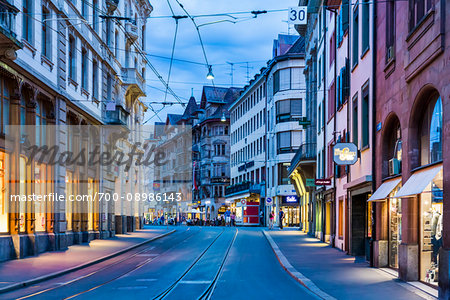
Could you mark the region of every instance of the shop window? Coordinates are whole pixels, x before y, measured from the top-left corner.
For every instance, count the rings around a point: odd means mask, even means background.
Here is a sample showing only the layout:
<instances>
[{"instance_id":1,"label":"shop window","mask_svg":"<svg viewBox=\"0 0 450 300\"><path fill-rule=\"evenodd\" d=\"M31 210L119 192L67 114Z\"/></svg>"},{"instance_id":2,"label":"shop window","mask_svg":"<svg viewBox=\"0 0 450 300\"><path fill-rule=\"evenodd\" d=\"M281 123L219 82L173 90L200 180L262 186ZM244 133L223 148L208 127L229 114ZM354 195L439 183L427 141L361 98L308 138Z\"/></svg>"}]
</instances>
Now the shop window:
<instances>
[{"instance_id":1,"label":"shop window","mask_svg":"<svg viewBox=\"0 0 450 300\"><path fill-rule=\"evenodd\" d=\"M343 216L344 210L344 203L343 199L340 199L338 203L338 236L341 240L343 238L344 224L344 220Z\"/></svg>"},{"instance_id":2,"label":"shop window","mask_svg":"<svg viewBox=\"0 0 450 300\"><path fill-rule=\"evenodd\" d=\"M25 157L21 156L19 162L19 191L21 196L23 196L27 195L27 160ZM20 201L19 206L19 231L21 232L25 232L26 228L26 202L24 201Z\"/></svg>"},{"instance_id":3,"label":"shop window","mask_svg":"<svg viewBox=\"0 0 450 300\"><path fill-rule=\"evenodd\" d=\"M67 226L66 230L71 232L72 228L72 220L73 214L72 205L73 201L68 201L70 196L71 198L74 194L73 185L74 180L73 179L73 173L68 171L66 171L65 183L66 189L65 188L66 199L65 204L66 222Z\"/></svg>"},{"instance_id":4,"label":"shop window","mask_svg":"<svg viewBox=\"0 0 450 300\"><path fill-rule=\"evenodd\" d=\"M420 250L421 248L420 263L421 267L420 274L420 279L426 282L437 286L438 282L439 268L439 251L442 245L443 213L444 215L443 204L443 171L442 168L429 185L426 190L431 192L425 192L420 194L421 210L420 216L422 217L421 224L422 231L421 234L421 241Z\"/></svg>"},{"instance_id":5,"label":"shop window","mask_svg":"<svg viewBox=\"0 0 450 300\"><path fill-rule=\"evenodd\" d=\"M442 104L441 97L435 96L434 101L431 101L426 109L421 125L419 134L421 163L421 165L425 165L436 162L443 160L442 159Z\"/></svg>"},{"instance_id":6,"label":"shop window","mask_svg":"<svg viewBox=\"0 0 450 300\"><path fill-rule=\"evenodd\" d=\"M372 237L373 216L372 211L372 202L367 202L366 209L367 209L366 214L366 227L367 237L370 238Z\"/></svg>"},{"instance_id":7,"label":"shop window","mask_svg":"<svg viewBox=\"0 0 450 300\"><path fill-rule=\"evenodd\" d=\"M46 227L46 214L47 196L50 192L49 188L51 175L47 173L47 167L45 164L41 164L35 163L34 168L34 183L35 195L37 195L36 199L34 202L35 231L41 232L45 231Z\"/></svg>"},{"instance_id":8,"label":"shop window","mask_svg":"<svg viewBox=\"0 0 450 300\"><path fill-rule=\"evenodd\" d=\"M400 184L395 188L393 189L389 195L389 212L388 210L389 224L389 266L393 268L398 268L398 263L399 245L401 244L402 238L401 230L402 226L402 212L401 199L393 198L402 185Z\"/></svg>"},{"instance_id":9,"label":"shop window","mask_svg":"<svg viewBox=\"0 0 450 300\"><path fill-rule=\"evenodd\" d=\"M8 228L8 215L9 183L9 155L2 151L0 151L0 233L7 233L9 229Z\"/></svg>"}]
</instances>

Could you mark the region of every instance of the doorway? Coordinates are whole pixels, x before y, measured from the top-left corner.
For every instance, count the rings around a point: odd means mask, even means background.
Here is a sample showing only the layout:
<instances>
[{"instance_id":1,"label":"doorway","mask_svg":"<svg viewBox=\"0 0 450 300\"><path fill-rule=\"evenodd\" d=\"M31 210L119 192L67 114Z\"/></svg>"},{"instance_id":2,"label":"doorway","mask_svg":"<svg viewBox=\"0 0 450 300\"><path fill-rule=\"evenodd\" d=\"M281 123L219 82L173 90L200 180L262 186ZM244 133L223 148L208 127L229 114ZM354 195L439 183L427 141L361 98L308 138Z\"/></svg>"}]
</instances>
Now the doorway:
<instances>
[{"instance_id":1,"label":"doorway","mask_svg":"<svg viewBox=\"0 0 450 300\"><path fill-rule=\"evenodd\" d=\"M365 230L366 220L366 214L367 194L361 194L359 195L352 195L351 212L351 241L350 254L354 256L366 256L366 234Z\"/></svg>"}]
</instances>

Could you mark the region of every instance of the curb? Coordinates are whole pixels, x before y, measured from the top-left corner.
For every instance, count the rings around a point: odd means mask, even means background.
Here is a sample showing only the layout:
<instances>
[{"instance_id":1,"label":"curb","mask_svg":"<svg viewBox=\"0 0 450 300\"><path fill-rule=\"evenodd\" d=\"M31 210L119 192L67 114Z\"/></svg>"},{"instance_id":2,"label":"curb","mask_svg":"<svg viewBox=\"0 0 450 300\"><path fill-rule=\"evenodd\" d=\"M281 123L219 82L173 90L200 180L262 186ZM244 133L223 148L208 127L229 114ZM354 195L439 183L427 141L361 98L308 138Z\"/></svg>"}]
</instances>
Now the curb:
<instances>
[{"instance_id":1,"label":"curb","mask_svg":"<svg viewBox=\"0 0 450 300\"><path fill-rule=\"evenodd\" d=\"M277 245L273 240L271 236L263 229L263 233L270 245L277 259L284 270L294 279L301 284L306 288L313 294L321 299L334 300L336 299L319 288L308 278L294 268L283 254Z\"/></svg>"},{"instance_id":2,"label":"curb","mask_svg":"<svg viewBox=\"0 0 450 300\"><path fill-rule=\"evenodd\" d=\"M15 290L37 283L51 279L85 268L96 264L117 256L158 239L162 238L175 232L177 230L175 229L168 232L159 235L137 244L128 247L110 254L104 256L93 260L86 263L60 271L55 272L28 280L10 285L2 288L0 288L0 294L1 294Z\"/></svg>"}]
</instances>

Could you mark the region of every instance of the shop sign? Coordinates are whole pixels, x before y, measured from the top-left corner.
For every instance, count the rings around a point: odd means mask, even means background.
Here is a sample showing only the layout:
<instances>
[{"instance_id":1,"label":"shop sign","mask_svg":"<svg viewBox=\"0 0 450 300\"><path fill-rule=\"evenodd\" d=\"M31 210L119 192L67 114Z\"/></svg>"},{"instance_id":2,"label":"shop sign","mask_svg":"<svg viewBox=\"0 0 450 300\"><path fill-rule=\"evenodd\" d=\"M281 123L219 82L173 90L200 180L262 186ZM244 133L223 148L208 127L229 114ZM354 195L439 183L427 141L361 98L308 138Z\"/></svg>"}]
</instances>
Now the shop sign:
<instances>
[{"instance_id":1,"label":"shop sign","mask_svg":"<svg viewBox=\"0 0 450 300\"><path fill-rule=\"evenodd\" d=\"M358 150L355 144L351 143L337 143L334 147L334 162L338 165L351 165L355 164L358 159Z\"/></svg>"},{"instance_id":2,"label":"shop sign","mask_svg":"<svg viewBox=\"0 0 450 300\"><path fill-rule=\"evenodd\" d=\"M246 204L246 200L244 199L243 199L240 201L242 205L245 205Z\"/></svg>"},{"instance_id":3,"label":"shop sign","mask_svg":"<svg viewBox=\"0 0 450 300\"><path fill-rule=\"evenodd\" d=\"M306 186L309 187L314 187L316 186L315 181L315 179L313 179L307 178L306 181Z\"/></svg>"},{"instance_id":4,"label":"shop sign","mask_svg":"<svg viewBox=\"0 0 450 300\"><path fill-rule=\"evenodd\" d=\"M316 186L325 185L331 185L331 179L315 179L315 184Z\"/></svg>"},{"instance_id":5,"label":"shop sign","mask_svg":"<svg viewBox=\"0 0 450 300\"><path fill-rule=\"evenodd\" d=\"M285 203L298 203L299 201L298 197L293 195L291 196L282 196L282 202Z\"/></svg>"}]
</instances>

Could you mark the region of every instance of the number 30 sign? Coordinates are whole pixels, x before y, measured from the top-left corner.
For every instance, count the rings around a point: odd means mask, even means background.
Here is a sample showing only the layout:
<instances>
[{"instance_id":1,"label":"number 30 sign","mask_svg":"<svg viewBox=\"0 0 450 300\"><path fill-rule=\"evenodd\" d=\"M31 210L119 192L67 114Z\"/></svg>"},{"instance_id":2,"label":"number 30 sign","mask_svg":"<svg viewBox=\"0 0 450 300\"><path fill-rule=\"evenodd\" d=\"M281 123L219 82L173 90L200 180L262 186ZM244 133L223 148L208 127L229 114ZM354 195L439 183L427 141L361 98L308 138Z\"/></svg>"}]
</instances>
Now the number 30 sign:
<instances>
[{"instance_id":1,"label":"number 30 sign","mask_svg":"<svg viewBox=\"0 0 450 300\"><path fill-rule=\"evenodd\" d=\"M289 12L288 21L289 23L303 25L307 24L307 8L306 6L303 6L299 7L293 7L289 8Z\"/></svg>"}]
</instances>

